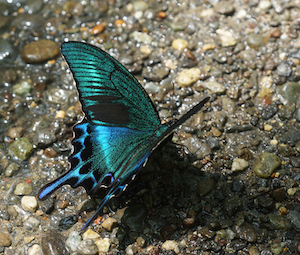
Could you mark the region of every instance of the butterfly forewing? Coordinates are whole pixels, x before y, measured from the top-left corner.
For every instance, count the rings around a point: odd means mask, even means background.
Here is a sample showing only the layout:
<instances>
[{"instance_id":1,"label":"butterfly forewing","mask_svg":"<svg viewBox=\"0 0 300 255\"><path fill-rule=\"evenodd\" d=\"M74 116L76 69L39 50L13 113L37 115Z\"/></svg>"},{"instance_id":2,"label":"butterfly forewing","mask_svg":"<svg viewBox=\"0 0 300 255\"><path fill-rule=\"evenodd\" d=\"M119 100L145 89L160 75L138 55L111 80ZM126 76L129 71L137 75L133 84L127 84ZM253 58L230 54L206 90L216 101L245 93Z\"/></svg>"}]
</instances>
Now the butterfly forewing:
<instances>
[{"instance_id":1,"label":"butterfly forewing","mask_svg":"<svg viewBox=\"0 0 300 255\"><path fill-rule=\"evenodd\" d=\"M95 124L113 126L125 127L145 131L154 130L161 124L156 110L148 95L135 78L118 62L108 54L97 47L78 42L69 42L62 45L62 53L66 60L72 72L77 85L83 110L88 120Z\"/></svg>"}]
</instances>

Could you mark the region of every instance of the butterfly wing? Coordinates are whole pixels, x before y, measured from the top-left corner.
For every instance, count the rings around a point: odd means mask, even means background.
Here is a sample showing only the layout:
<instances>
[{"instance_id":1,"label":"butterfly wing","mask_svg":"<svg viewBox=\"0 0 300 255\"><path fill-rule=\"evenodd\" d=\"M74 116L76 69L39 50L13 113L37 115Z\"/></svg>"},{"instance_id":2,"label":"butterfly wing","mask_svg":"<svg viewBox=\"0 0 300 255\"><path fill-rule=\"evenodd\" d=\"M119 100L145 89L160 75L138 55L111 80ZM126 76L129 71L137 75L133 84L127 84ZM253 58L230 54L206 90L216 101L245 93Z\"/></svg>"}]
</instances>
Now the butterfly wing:
<instances>
[{"instance_id":1,"label":"butterfly wing","mask_svg":"<svg viewBox=\"0 0 300 255\"><path fill-rule=\"evenodd\" d=\"M87 119L91 122L98 125L125 127L145 131L150 131L156 129L160 124L158 114L153 104L145 90L141 86L137 80L121 64L108 54L97 47L87 44L79 42L62 43L62 53L69 66L77 85L83 110Z\"/></svg>"},{"instance_id":2,"label":"butterfly wing","mask_svg":"<svg viewBox=\"0 0 300 255\"><path fill-rule=\"evenodd\" d=\"M82 185L86 190L88 194L94 193L99 187L103 186L107 187L117 183L121 184L122 180L135 174L145 161L151 152L152 148L151 144L147 143L152 135L151 133L122 127L113 127L90 124L87 120L74 126L75 138L72 142L75 150L69 158L71 165L70 170L59 178L48 184L39 191L39 199L44 200L57 189L63 185L68 184L75 188Z\"/></svg>"}]
</instances>

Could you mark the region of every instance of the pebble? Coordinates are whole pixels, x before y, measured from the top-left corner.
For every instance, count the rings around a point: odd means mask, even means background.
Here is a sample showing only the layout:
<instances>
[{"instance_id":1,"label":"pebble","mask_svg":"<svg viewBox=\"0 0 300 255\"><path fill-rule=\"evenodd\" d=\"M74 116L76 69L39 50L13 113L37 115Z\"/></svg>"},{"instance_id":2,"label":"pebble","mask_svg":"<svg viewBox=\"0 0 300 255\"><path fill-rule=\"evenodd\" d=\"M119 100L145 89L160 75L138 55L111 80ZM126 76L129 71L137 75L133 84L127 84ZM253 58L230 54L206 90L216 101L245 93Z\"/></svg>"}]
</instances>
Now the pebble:
<instances>
[{"instance_id":1,"label":"pebble","mask_svg":"<svg viewBox=\"0 0 300 255\"><path fill-rule=\"evenodd\" d=\"M16 58L18 54L18 50L8 41L3 39L0 39L0 63L2 63L4 64L13 62Z\"/></svg>"},{"instance_id":2,"label":"pebble","mask_svg":"<svg viewBox=\"0 0 300 255\"><path fill-rule=\"evenodd\" d=\"M226 112L227 110L228 114L234 114L236 111L236 103L231 99L226 96L223 96L222 99L222 107Z\"/></svg>"},{"instance_id":3,"label":"pebble","mask_svg":"<svg viewBox=\"0 0 300 255\"><path fill-rule=\"evenodd\" d=\"M67 240L66 239L66 244L73 252L77 251L78 244L82 241L82 239L80 235L77 231L74 231L70 233Z\"/></svg>"},{"instance_id":4,"label":"pebble","mask_svg":"<svg viewBox=\"0 0 300 255\"><path fill-rule=\"evenodd\" d=\"M269 221L275 229L279 229L282 230L287 231L291 229L291 226L287 218L284 216L272 214L268 214L268 217Z\"/></svg>"},{"instance_id":5,"label":"pebble","mask_svg":"<svg viewBox=\"0 0 300 255\"><path fill-rule=\"evenodd\" d=\"M33 246L28 249L28 255L40 255L41 253L41 249L40 245L36 244L33 245Z\"/></svg>"},{"instance_id":6,"label":"pebble","mask_svg":"<svg viewBox=\"0 0 300 255\"><path fill-rule=\"evenodd\" d=\"M48 90L47 91L47 98L48 102L55 104L61 104L63 102L67 102L72 93L73 92L62 89L57 88L53 88Z\"/></svg>"},{"instance_id":7,"label":"pebble","mask_svg":"<svg viewBox=\"0 0 300 255\"><path fill-rule=\"evenodd\" d=\"M19 96L24 97L29 93L30 93L31 89L32 89L32 85L27 81L21 81L21 82L13 86L13 93Z\"/></svg>"},{"instance_id":8,"label":"pebble","mask_svg":"<svg viewBox=\"0 0 300 255\"><path fill-rule=\"evenodd\" d=\"M43 254L44 255L68 255L70 254L66 247L65 246L64 241L64 237L58 232L52 229L50 229L44 233L41 238L41 246Z\"/></svg>"},{"instance_id":9,"label":"pebble","mask_svg":"<svg viewBox=\"0 0 300 255\"><path fill-rule=\"evenodd\" d=\"M27 195L31 193L32 192L32 188L28 183L24 182L17 184L16 189L15 187L14 194L17 195Z\"/></svg>"},{"instance_id":10,"label":"pebble","mask_svg":"<svg viewBox=\"0 0 300 255\"><path fill-rule=\"evenodd\" d=\"M267 152L263 152L258 156L256 164L254 167L254 173L259 177L263 178L267 178L271 176L274 171L278 169L281 165L281 161L279 157L277 155Z\"/></svg>"},{"instance_id":11,"label":"pebble","mask_svg":"<svg viewBox=\"0 0 300 255\"><path fill-rule=\"evenodd\" d=\"M118 224L117 220L114 218L110 217L106 219L102 222L102 227L107 230L110 231Z\"/></svg>"},{"instance_id":12,"label":"pebble","mask_svg":"<svg viewBox=\"0 0 300 255\"><path fill-rule=\"evenodd\" d=\"M11 138L16 139L14 138L19 138L24 134L26 130L22 127L11 127L13 128L9 128L8 132L7 130L7 135Z\"/></svg>"},{"instance_id":13,"label":"pebble","mask_svg":"<svg viewBox=\"0 0 300 255\"><path fill-rule=\"evenodd\" d=\"M289 77L291 75L292 71L291 67L290 66L287 62L281 62L278 66L277 64L277 68L276 70L278 75L281 76Z\"/></svg>"},{"instance_id":14,"label":"pebble","mask_svg":"<svg viewBox=\"0 0 300 255\"><path fill-rule=\"evenodd\" d=\"M145 43L145 44L149 44L154 40L153 37L152 37L146 33L142 32L134 31L135 32L131 33L131 37L138 42Z\"/></svg>"},{"instance_id":15,"label":"pebble","mask_svg":"<svg viewBox=\"0 0 300 255\"><path fill-rule=\"evenodd\" d=\"M148 3L145 1L134 1L133 3L133 7L135 11L146 11L148 8Z\"/></svg>"},{"instance_id":16,"label":"pebble","mask_svg":"<svg viewBox=\"0 0 300 255\"><path fill-rule=\"evenodd\" d=\"M240 226L236 225L233 227L233 231L236 233L237 237L248 242L256 242L257 238L257 235L251 224L245 222Z\"/></svg>"},{"instance_id":17,"label":"pebble","mask_svg":"<svg viewBox=\"0 0 300 255\"><path fill-rule=\"evenodd\" d=\"M238 43L237 42L233 35L230 31L221 29L217 29L216 32L220 37L222 43L222 47L227 47L234 46Z\"/></svg>"},{"instance_id":18,"label":"pebble","mask_svg":"<svg viewBox=\"0 0 300 255\"><path fill-rule=\"evenodd\" d=\"M33 196L23 196L21 200L21 205L24 210L30 212L35 212L37 208L38 204L37 203L37 199Z\"/></svg>"},{"instance_id":19,"label":"pebble","mask_svg":"<svg viewBox=\"0 0 300 255\"><path fill-rule=\"evenodd\" d=\"M79 253L79 254L86 255L97 255L98 253L98 249L93 240L89 239L84 239L86 240L82 240L78 245L77 249Z\"/></svg>"},{"instance_id":20,"label":"pebble","mask_svg":"<svg viewBox=\"0 0 300 255\"><path fill-rule=\"evenodd\" d=\"M264 130L266 131L270 131L274 128L269 124L265 124L264 126Z\"/></svg>"},{"instance_id":21,"label":"pebble","mask_svg":"<svg viewBox=\"0 0 300 255\"><path fill-rule=\"evenodd\" d=\"M223 94L226 90L226 87L223 85L214 80L210 80L212 81L208 81L204 83L204 86L212 92L215 93L219 94Z\"/></svg>"},{"instance_id":22,"label":"pebble","mask_svg":"<svg viewBox=\"0 0 300 255\"><path fill-rule=\"evenodd\" d=\"M241 171L248 167L249 165L249 164L245 159L235 158L234 157L231 169L233 171Z\"/></svg>"},{"instance_id":23,"label":"pebble","mask_svg":"<svg viewBox=\"0 0 300 255\"><path fill-rule=\"evenodd\" d=\"M187 87L191 85L197 81L199 80L201 72L199 68L192 68L190 69L185 69L182 71L180 73L177 79L178 85L182 87Z\"/></svg>"},{"instance_id":24,"label":"pebble","mask_svg":"<svg viewBox=\"0 0 300 255\"><path fill-rule=\"evenodd\" d=\"M216 185L216 181L213 179L206 179L208 180L199 181L197 185L197 194L201 197L202 197L208 194L214 189Z\"/></svg>"},{"instance_id":25,"label":"pebble","mask_svg":"<svg viewBox=\"0 0 300 255\"><path fill-rule=\"evenodd\" d=\"M188 41L187 41L183 39L175 39L174 41L173 39L172 46L173 48L177 50L183 50L187 48L188 46Z\"/></svg>"},{"instance_id":26,"label":"pebble","mask_svg":"<svg viewBox=\"0 0 300 255\"><path fill-rule=\"evenodd\" d=\"M95 240L101 238L101 236L97 233L91 229L87 229L89 230L85 231L83 235L82 234L82 238L85 240L86 239L90 239Z\"/></svg>"},{"instance_id":27,"label":"pebble","mask_svg":"<svg viewBox=\"0 0 300 255\"><path fill-rule=\"evenodd\" d=\"M42 147L42 148L50 145L56 141L57 139L54 133L52 132L47 128L48 129L41 129L36 132L36 136L34 137L34 141L37 146L38 144L38 147Z\"/></svg>"},{"instance_id":28,"label":"pebble","mask_svg":"<svg viewBox=\"0 0 300 255\"><path fill-rule=\"evenodd\" d=\"M132 231L138 232L141 229L142 223L145 217L147 216L148 212L148 211L144 204L139 204L141 203L137 204L134 204L128 207L125 211L123 216L121 220L124 225L130 227L128 228Z\"/></svg>"},{"instance_id":29,"label":"pebble","mask_svg":"<svg viewBox=\"0 0 300 255\"><path fill-rule=\"evenodd\" d=\"M111 240L109 238L105 238L101 239L103 238L100 239L95 241L95 245L97 246L98 252L104 252L104 253L108 252L111 244Z\"/></svg>"},{"instance_id":30,"label":"pebble","mask_svg":"<svg viewBox=\"0 0 300 255\"><path fill-rule=\"evenodd\" d=\"M262 109L261 116L262 119L267 120L273 117L278 111L278 107L275 105L270 105L266 106L266 107Z\"/></svg>"},{"instance_id":31,"label":"pebble","mask_svg":"<svg viewBox=\"0 0 300 255\"><path fill-rule=\"evenodd\" d=\"M40 63L42 63L55 58L60 54L60 46L55 42L50 40L42 39L40 40L31 42L24 47L21 52L21 58L27 63L35 64Z\"/></svg>"},{"instance_id":32,"label":"pebble","mask_svg":"<svg viewBox=\"0 0 300 255\"><path fill-rule=\"evenodd\" d=\"M125 253L128 255L132 255L137 253L137 248L133 245L128 245L125 250Z\"/></svg>"},{"instance_id":33,"label":"pebble","mask_svg":"<svg viewBox=\"0 0 300 255\"><path fill-rule=\"evenodd\" d=\"M26 160L32 155L33 151L33 146L30 142L28 138L22 137L10 144L8 148L9 152L12 156L15 156L20 159L25 161Z\"/></svg>"},{"instance_id":34,"label":"pebble","mask_svg":"<svg viewBox=\"0 0 300 255\"><path fill-rule=\"evenodd\" d=\"M249 33L247 40L248 45L252 48L260 47L260 46L264 45L264 39L262 35L261 34L257 34L254 33L250 34Z\"/></svg>"},{"instance_id":35,"label":"pebble","mask_svg":"<svg viewBox=\"0 0 300 255\"><path fill-rule=\"evenodd\" d=\"M270 9L272 7L272 3L269 1L268 1L262 0L264 1L260 1L258 7L259 9L264 10Z\"/></svg>"},{"instance_id":36,"label":"pebble","mask_svg":"<svg viewBox=\"0 0 300 255\"><path fill-rule=\"evenodd\" d=\"M178 244L175 240L169 240L165 241L162 245L162 249L167 250L172 250L176 253L178 254L180 252Z\"/></svg>"},{"instance_id":37,"label":"pebble","mask_svg":"<svg viewBox=\"0 0 300 255\"><path fill-rule=\"evenodd\" d=\"M300 95L300 84L297 82L288 82L284 84L283 85L280 90L281 95L289 102L292 103L296 103L299 101Z\"/></svg>"},{"instance_id":38,"label":"pebble","mask_svg":"<svg viewBox=\"0 0 300 255\"><path fill-rule=\"evenodd\" d=\"M5 171L5 175L8 177L10 177L16 175L16 172L17 174L20 168L20 165L17 164L13 162L14 163L10 163L5 169L4 167Z\"/></svg>"},{"instance_id":39,"label":"pebble","mask_svg":"<svg viewBox=\"0 0 300 255\"><path fill-rule=\"evenodd\" d=\"M189 148L189 151L193 154L199 159L201 159L205 157L210 155L212 153L211 149L208 144L199 140L198 138L194 137L189 137L181 142L188 148Z\"/></svg>"},{"instance_id":40,"label":"pebble","mask_svg":"<svg viewBox=\"0 0 300 255\"><path fill-rule=\"evenodd\" d=\"M2 246L7 247L11 245L11 240L8 235L7 235L4 233L0 232L0 246Z\"/></svg>"},{"instance_id":41,"label":"pebble","mask_svg":"<svg viewBox=\"0 0 300 255\"><path fill-rule=\"evenodd\" d=\"M217 3L214 7L214 9L217 13L226 15L230 15L234 13L235 9L233 2L229 1L221 1Z\"/></svg>"},{"instance_id":42,"label":"pebble","mask_svg":"<svg viewBox=\"0 0 300 255\"><path fill-rule=\"evenodd\" d=\"M31 230L38 227L40 225L40 221L37 219L33 217L29 217L24 223L24 227L28 230Z\"/></svg>"}]
</instances>

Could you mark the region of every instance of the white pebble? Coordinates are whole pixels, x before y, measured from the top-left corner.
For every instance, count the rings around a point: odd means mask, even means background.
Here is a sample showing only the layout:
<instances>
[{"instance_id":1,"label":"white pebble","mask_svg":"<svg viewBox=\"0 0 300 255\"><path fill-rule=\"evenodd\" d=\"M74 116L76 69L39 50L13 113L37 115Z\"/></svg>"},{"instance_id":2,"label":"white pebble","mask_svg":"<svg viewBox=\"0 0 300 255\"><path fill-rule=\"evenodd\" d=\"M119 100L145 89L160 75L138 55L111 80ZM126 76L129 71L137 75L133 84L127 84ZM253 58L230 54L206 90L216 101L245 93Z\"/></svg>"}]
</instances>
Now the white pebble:
<instances>
[{"instance_id":1,"label":"white pebble","mask_svg":"<svg viewBox=\"0 0 300 255\"><path fill-rule=\"evenodd\" d=\"M85 239L90 239L95 240L101 238L101 236L97 233L91 229L88 229L87 231L83 233L82 237L85 241Z\"/></svg>"},{"instance_id":2,"label":"white pebble","mask_svg":"<svg viewBox=\"0 0 300 255\"><path fill-rule=\"evenodd\" d=\"M237 42L232 33L229 31L221 29L217 29L216 32L220 37L222 43L222 47L227 47L236 45Z\"/></svg>"},{"instance_id":3,"label":"white pebble","mask_svg":"<svg viewBox=\"0 0 300 255\"><path fill-rule=\"evenodd\" d=\"M225 92L226 88L225 86L221 84L214 80L209 80L211 81L208 81L204 83L205 87L214 93L218 93L221 94Z\"/></svg>"},{"instance_id":4,"label":"white pebble","mask_svg":"<svg viewBox=\"0 0 300 255\"><path fill-rule=\"evenodd\" d=\"M172 240L168 240L166 241L162 244L162 248L166 250L172 250L176 253L179 253L178 243L176 241Z\"/></svg>"},{"instance_id":5,"label":"white pebble","mask_svg":"<svg viewBox=\"0 0 300 255\"><path fill-rule=\"evenodd\" d=\"M77 252L77 247L78 245L81 241L82 240L81 237L77 231L74 231L70 233L67 240L66 239L66 244L71 250L75 252L76 250Z\"/></svg>"},{"instance_id":6,"label":"white pebble","mask_svg":"<svg viewBox=\"0 0 300 255\"><path fill-rule=\"evenodd\" d=\"M30 212L35 212L37 208L37 199L33 196L23 196L21 200L21 205L24 210Z\"/></svg>"},{"instance_id":7,"label":"white pebble","mask_svg":"<svg viewBox=\"0 0 300 255\"><path fill-rule=\"evenodd\" d=\"M38 244L34 244L33 246L28 249L28 255L40 255L41 253L41 248Z\"/></svg>"},{"instance_id":8,"label":"white pebble","mask_svg":"<svg viewBox=\"0 0 300 255\"><path fill-rule=\"evenodd\" d=\"M102 239L102 238L100 239L96 241L95 240L95 244L97 247L99 252L103 252L105 253L109 251L110 246L111 242L109 238L104 238Z\"/></svg>"},{"instance_id":9,"label":"white pebble","mask_svg":"<svg viewBox=\"0 0 300 255\"><path fill-rule=\"evenodd\" d=\"M173 40L172 45L173 48L179 50L183 50L188 47L188 42L186 40L182 39L178 38L180 39L177 39Z\"/></svg>"},{"instance_id":10,"label":"white pebble","mask_svg":"<svg viewBox=\"0 0 300 255\"><path fill-rule=\"evenodd\" d=\"M199 68L192 68L190 69L184 69L179 75L177 81L178 83L181 87L185 87L189 86L195 82L198 81L200 76L201 72Z\"/></svg>"},{"instance_id":11,"label":"white pebble","mask_svg":"<svg viewBox=\"0 0 300 255\"><path fill-rule=\"evenodd\" d=\"M232 171L239 171L244 170L247 166L248 168L249 164L246 160L238 158L236 158L233 160L232 167Z\"/></svg>"}]
</instances>

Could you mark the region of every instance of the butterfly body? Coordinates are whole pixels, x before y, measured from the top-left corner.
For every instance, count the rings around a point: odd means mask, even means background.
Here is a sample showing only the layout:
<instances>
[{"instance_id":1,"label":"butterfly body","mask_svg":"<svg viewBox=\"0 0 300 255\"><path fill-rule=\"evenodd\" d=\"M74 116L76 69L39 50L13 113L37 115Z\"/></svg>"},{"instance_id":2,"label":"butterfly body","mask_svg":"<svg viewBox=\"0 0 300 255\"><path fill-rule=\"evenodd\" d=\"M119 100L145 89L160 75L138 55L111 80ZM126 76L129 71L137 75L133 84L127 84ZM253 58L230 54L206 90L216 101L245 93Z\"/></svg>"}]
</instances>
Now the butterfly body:
<instances>
[{"instance_id":1,"label":"butterfly body","mask_svg":"<svg viewBox=\"0 0 300 255\"><path fill-rule=\"evenodd\" d=\"M62 52L72 72L79 93L79 97L85 116L84 120L73 127L75 136L72 142L74 149L69 158L70 164L70 170L55 180L42 187L38 195L39 199L44 200L56 190L62 186L68 184L75 188L82 185L88 194L92 194L102 187L110 188L96 212L88 222L84 225L83 229L89 225L106 202L113 196L121 193L128 184L128 180L132 179L142 167L153 150L180 125L188 118L202 108L209 98L205 98L180 119L161 124L158 114L152 102L146 92L134 77L118 62L108 54L96 47L88 44L76 42L71 42L62 44Z\"/></svg>"}]
</instances>

